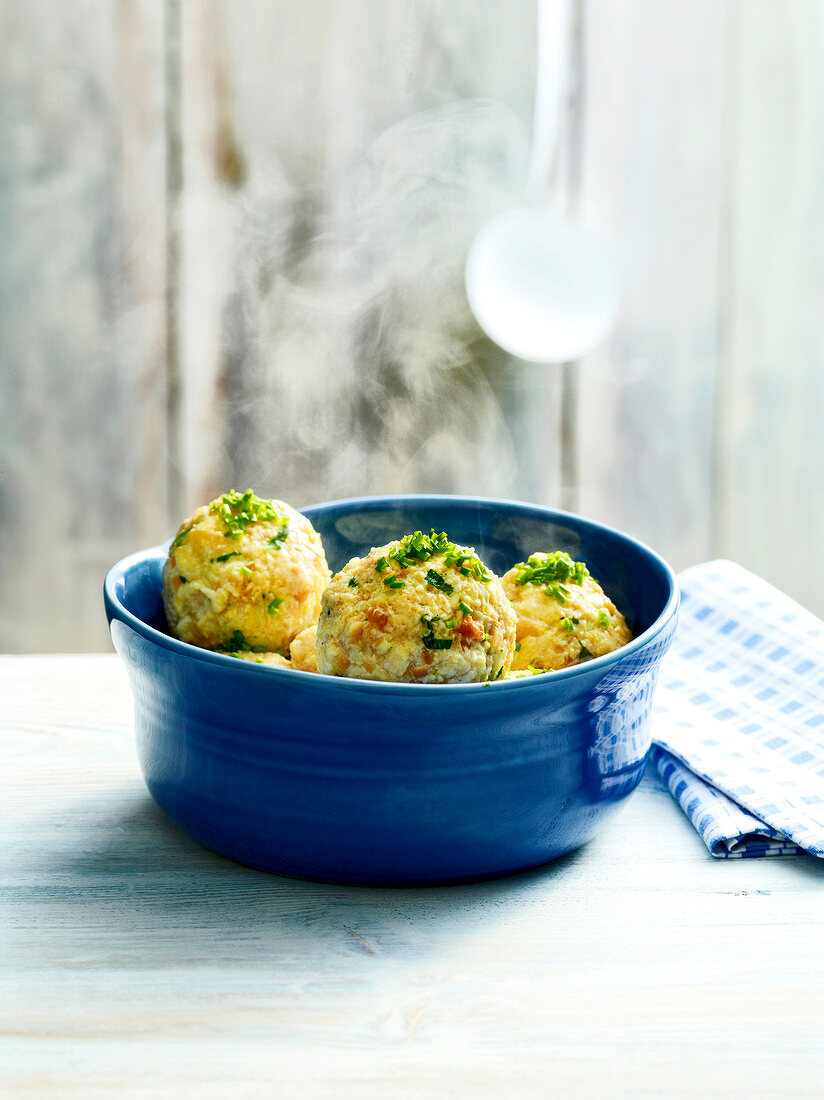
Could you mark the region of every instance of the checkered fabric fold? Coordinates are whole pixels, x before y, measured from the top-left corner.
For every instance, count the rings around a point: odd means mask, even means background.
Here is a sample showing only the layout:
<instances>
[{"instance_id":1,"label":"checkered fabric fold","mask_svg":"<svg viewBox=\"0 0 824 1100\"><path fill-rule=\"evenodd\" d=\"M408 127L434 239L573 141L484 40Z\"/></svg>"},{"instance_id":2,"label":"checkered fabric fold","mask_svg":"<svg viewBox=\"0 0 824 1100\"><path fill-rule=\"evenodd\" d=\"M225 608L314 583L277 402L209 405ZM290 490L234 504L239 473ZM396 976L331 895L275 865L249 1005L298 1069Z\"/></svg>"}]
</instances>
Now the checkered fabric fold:
<instances>
[{"instance_id":1,"label":"checkered fabric fold","mask_svg":"<svg viewBox=\"0 0 824 1100\"><path fill-rule=\"evenodd\" d=\"M732 562L716 561L689 568L679 576L681 591L680 619L672 649L663 662L654 711L652 761L713 855L724 858L795 854L804 851L824 858L824 623L781 592Z\"/></svg>"}]
</instances>

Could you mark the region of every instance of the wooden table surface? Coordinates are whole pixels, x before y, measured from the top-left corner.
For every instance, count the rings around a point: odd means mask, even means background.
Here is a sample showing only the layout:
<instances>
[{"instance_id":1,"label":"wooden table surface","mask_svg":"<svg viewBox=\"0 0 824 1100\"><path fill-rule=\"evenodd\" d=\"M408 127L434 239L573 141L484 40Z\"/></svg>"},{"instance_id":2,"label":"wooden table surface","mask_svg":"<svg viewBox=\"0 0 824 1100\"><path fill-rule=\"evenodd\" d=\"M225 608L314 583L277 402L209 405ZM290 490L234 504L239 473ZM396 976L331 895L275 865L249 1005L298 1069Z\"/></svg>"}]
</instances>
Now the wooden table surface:
<instances>
[{"instance_id":1,"label":"wooden table surface","mask_svg":"<svg viewBox=\"0 0 824 1100\"><path fill-rule=\"evenodd\" d=\"M116 656L0 657L0 739L3 824L0 1095L14 1097L378 1097L823 1096L824 1080L824 862L807 857L735 861L714 861L657 778L651 774L599 837L582 850L541 869L487 884L411 890L334 887L286 879L240 867L204 850L170 823L149 799L134 754L129 684Z\"/></svg>"}]
</instances>

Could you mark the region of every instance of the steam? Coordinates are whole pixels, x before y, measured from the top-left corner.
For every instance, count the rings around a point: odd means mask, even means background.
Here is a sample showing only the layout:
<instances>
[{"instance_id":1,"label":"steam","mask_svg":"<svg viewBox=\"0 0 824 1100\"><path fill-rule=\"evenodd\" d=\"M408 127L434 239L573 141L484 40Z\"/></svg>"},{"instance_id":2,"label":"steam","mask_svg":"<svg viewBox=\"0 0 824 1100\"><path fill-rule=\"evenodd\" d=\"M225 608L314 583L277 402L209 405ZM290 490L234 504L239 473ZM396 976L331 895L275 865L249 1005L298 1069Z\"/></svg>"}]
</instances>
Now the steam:
<instances>
[{"instance_id":1,"label":"steam","mask_svg":"<svg viewBox=\"0 0 824 1100\"><path fill-rule=\"evenodd\" d=\"M497 102L472 99L415 115L388 129L342 173L311 192L296 193L284 180L253 196L241 210L236 259L236 291L223 318L227 353L228 444L233 480L300 503L362 493L425 491L492 495L510 492L515 472L512 443L490 380L505 358L482 335L468 309L463 286L464 258L476 230L523 188L528 148L520 118Z\"/></svg>"}]
</instances>

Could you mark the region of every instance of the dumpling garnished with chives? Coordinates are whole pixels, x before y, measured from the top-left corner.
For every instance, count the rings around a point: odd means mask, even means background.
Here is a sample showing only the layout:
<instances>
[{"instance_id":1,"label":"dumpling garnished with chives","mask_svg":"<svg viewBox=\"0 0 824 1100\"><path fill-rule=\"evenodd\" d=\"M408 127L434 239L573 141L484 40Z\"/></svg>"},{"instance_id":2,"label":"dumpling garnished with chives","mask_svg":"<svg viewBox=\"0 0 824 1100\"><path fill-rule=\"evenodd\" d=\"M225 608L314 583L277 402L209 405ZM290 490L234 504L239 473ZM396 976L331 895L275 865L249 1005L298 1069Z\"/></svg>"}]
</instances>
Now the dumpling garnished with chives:
<instances>
[{"instance_id":1,"label":"dumpling garnished with chives","mask_svg":"<svg viewBox=\"0 0 824 1100\"><path fill-rule=\"evenodd\" d=\"M195 645L228 653L286 653L293 638L318 619L321 597L330 575L320 537L308 519L284 502L257 497L250 489L243 493L231 491L200 507L182 524L171 545L163 574L163 600L169 625L174 636Z\"/></svg>"},{"instance_id":2,"label":"dumpling garnished with chives","mask_svg":"<svg viewBox=\"0 0 824 1100\"><path fill-rule=\"evenodd\" d=\"M320 672L339 676L397 682L442 683L485 682L503 677L510 667L515 643L515 616L499 581L470 548L459 546L432 530L428 535L419 531L372 550L365 558L354 558L332 580L324 593L317 631L317 665Z\"/></svg>"},{"instance_id":3,"label":"dumpling garnished with chives","mask_svg":"<svg viewBox=\"0 0 824 1100\"><path fill-rule=\"evenodd\" d=\"M517 615L517 639L512 670L536 669L550 671L577 664L620 648L631 640L632 634L625 619L592 576L583 562L574 560L564 551L536 553L511 568L502 578L503 587Z\"/></svg>"}]
</instances>

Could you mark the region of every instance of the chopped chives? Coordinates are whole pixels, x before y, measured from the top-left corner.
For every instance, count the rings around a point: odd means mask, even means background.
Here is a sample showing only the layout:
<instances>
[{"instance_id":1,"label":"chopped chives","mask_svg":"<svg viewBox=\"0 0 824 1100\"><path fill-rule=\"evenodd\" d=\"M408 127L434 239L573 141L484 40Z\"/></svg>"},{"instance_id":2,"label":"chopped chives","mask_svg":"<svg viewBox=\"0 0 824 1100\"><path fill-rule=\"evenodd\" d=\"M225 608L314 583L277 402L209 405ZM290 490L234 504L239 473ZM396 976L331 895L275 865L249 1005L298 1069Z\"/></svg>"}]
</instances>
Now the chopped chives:
<instances>
[{"instance_id":1,"label":"chopped chives","mask_svg":"<svg viewBox=\"0 0 824 1100\"><path fill-rule=\"evenodd\" d=\"M278 549L288 536L289 532L289 522L287 517L283 520L284 525L278 533L270 538L267 542L267 545Z\"/></svg>"},{"instance_id":2,"label":"chopped chives","mask_svg":"<svg viewBox=\"0 0 824 1100\"><path fill-rule=\"evenodd\" d=\"M442 621L441 617L433 616L421 615L421 622L428 627L428 631L422 638L423 643L426 648L432 650L447 650L451 648L453 643L453 638L439 638L434 635L434 623ZM447 626L450 624L446 623L443 625Z\"/></svg>"},{"instance_id":3,"label":"chopped chives","mask_svg":"<svg viewBox=\"0 0 824 1100\"><path fill-rule=\"evenodd\" d=\"M545 595L555 597L561 604L565 604L570 593L569 589L561 583L553 582L546 586L543 591Z\"/></svg>"},{"instance_id":4,"label":"chopped chives","mask_svg":"<svg viewBox=\"0 0 824 1100\"><path fill-rule=\"evenodd\" d=\"M239 651L246 652L263 653L267 651L266 646L260 645L253 645L247 642L243 634L240 630L236 629L228 640L216 646L216 650L220 652L232 654Z\"/></svg>"},{"instance_id":5,"label":"chopped chives","mask_svg":"<svg viewBox=\"0 0 824 1100\"><path fill-rule=\"evenodd\" d=\"M428 535L418 530L398 540L398 544L390 549L386 557L378 560L375 568L381 573L388 565L389 560L395 562L402 568L406 568L415 561L424 562L443 554L446 567L454 567L468 577L473 571L486 584L492 579L482 562L471 552L459 547L449 539L445 532L436 533L432 528ZM465 563L469 563L472 568L467 568Z\"/></svg>"},{"instance_id":6,"label":"chopped chives","mask_svg":"<svg viewBox=\"0 0 824 1100\"><path fill-rule=\"evenodd\" d=\"M179 531L172 543L172 547L179 547L185 540L187 536L194 527L194 522Z\"/></svg>"},{"instance_id":7,"label":"chopped chives","mask_svg":"<svg viewBox=\"0 0 824 1100\"><path fill-rule=\"evenodd\" d=\"M545 587L545 592L553 583L568 581L581 585L590 572L582 561L574 561L569 554L562 551L556 551L550 554L538 553L530 555L526 562L517 563L514 567L517 581L520 585L529 584Z\"/></svg>"},{"instance_id":8,"label":"chopped chives","mask_svg":"<svg viewBox=\"0 0 824 1100\"><path fill-rule=\"evenodd\" d=\"M241 494L235 490L231 490L210 503L209 513L218 515L224 525L224 536L237 540L242 538L249 526L259 522L279 522L284 528L275 539L285 538L288 530L288 517L281 516L276 510L272 501L257 497L250 488L245 493Z\"/></svg>"},{"instance_id":9,"label":"chopped chives","mask_svg":"<svg viewBox=\"0 0 824 1100\"><path fill-rule=\"evenodd\" d=\"M434 588L445 593L447 595L451 595L455 588L445 580L443 576L433 569L430 569L426 574L425 580Z\"/></svg>"}]
</instances>

